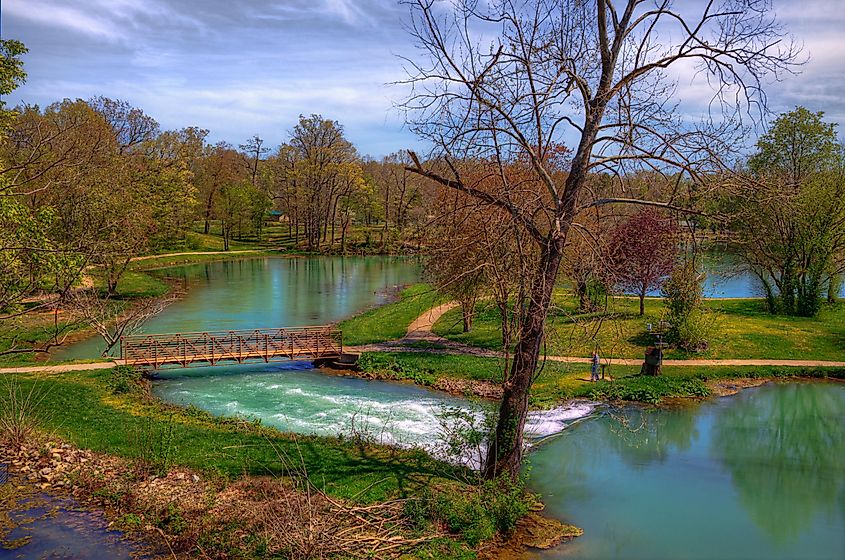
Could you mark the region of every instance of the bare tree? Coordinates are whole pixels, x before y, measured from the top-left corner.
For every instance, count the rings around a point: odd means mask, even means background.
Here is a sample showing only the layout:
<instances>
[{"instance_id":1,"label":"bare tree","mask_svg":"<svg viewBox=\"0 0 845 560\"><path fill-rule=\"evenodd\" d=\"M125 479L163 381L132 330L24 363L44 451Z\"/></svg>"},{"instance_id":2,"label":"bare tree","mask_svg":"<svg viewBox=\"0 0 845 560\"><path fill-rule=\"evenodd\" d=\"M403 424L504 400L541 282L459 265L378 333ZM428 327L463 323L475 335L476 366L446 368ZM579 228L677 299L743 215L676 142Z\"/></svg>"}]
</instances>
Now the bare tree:
<instances>
[{"instance_id":1,"label":"bare tree","mask_svg":"<svg viewBox=\"0 0 845 560\"><path fill-rule=\"evenodd\" d=\"M650 167L670 180L688 176L695 180L711 169L713 153L730 153L724 148L740 124L765 112L764 77L791 69L799 52L784 36L766 0L727 0L680 6L670 0L593 0L493 0L484 3L473 0L408 0L411 32L423 54L421 61L407 60L411 94L403 104L411 128L434 143L441 167L424 166L415 153L408 169L448 188L462 191L505 212L538 245L539 257L532 273L528 307L520 325L511 372L505 384L496 431L488 451L485 475L518 474L523 454L523 431L529 392L537 370L546 319L568 235L583 207L622 203L651 204L674 208L674 196L660 202L624 197L582 201L582 192L591 172L610 172L623 183L627 172ZM713 89L712 109L723 109L718 118L687 126L674 105L675 88L668 69L695 70L700 83ZM540 189L511 186L505 173L496 191L478 189L462 177L453 160L485 157L501 168L522 157ZM566 172L557 177L550 170L549 152L562 144L574 146Z\"/></svg>"},{"instance_id":2,"label":"bare tree","mask_svg":"<svg viewBox=\"0 0 845 560\"><path fill-rule=\"evenodd\" d=\"M269 150L269 148L263 147L264 141L258 134L255 134L244 144L239 145L240 150L245 154L249 156L251 161L250 166L251 178L253 186L257 186L257 180L258 166L262 156L266 154Z\"/></svg>"},{"instance_id":3,"label":"bare tree","mask_svg":"<svg viewBox=\"0 0 845 560\"><path fill-rule=\"evenodd\" d=\"M67 306L70 312L81 321L93 328L105 340L106 346L101 355L105 357L120 340L122 336L134 333L145 321L158 314L179 297L174 294L161 298L149 298L132 303L126 308L116 301L108 297L100 297L96 290L79 290L70 294Z\"/></svg>"}]
</instances>

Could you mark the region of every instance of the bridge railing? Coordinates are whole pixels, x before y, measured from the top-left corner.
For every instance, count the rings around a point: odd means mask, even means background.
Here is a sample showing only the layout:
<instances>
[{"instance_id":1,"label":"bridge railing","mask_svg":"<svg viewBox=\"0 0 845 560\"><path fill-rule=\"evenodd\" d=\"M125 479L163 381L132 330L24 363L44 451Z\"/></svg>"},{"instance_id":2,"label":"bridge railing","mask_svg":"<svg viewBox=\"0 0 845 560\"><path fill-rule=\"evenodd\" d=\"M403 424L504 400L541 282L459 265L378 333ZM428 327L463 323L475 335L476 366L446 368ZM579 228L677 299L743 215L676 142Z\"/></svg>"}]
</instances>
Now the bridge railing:
<instances>
[{"instance_id":1,"label":"bridge railing","mask_svg":"<svg viewBox=\"0 0 845 560\"><path fill-rule=\"evenodd\" d=\"M179 364L184 366L196 362L206 362L214 365L221 361L234 361L239 363L249 360L262 360L266 362L281 359L314 359L340 356L343 350L341 330L331 326L196 332L186 333L133 335L121 337L121 357L127 365L138 365L156 367L167 364Z\"/></svg>"}]
</instances>

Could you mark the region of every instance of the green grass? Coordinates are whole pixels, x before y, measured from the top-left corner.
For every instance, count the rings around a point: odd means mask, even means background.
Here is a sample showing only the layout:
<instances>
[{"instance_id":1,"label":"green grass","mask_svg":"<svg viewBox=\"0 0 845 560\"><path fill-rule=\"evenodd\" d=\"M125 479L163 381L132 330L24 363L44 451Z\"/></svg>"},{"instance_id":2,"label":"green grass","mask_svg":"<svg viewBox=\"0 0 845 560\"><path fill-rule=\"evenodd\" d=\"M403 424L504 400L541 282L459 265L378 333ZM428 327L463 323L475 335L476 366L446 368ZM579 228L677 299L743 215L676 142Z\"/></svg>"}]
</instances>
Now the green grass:
<instances>
[{"instance_id":1,"label":"green grass","mask_svg":"<svg viewBox=\"0 0 845 560\"><path fill-rule=\"evenodd\" d=\"M845 368L800 368L745 366L664 366L660 377L641 377L637 366L612 365L606 369L606 374L614 380L591 384L588 364L571 364L548 361L543 366L532 387L530 401L532 408L546 408L575 397L582 397L609 400L630 400L655 403L669 397L701 397L710 394L703 384L706 380L719 379L774 377L845 377ZM409 380L422 385L433 386L439 378L448 378L481 381L502 382L504 366L503 359L461 355L431 354L411 352L379 352L363 354L360 367L365 371L400 380Z\"/></svg>"},{"instance_id":2,"label":"green grass","mask_svg":"<svg viewBox=\"0 0 845 560\"><path fill-rule=\"evenodd\" d=\"M17 375L6 377L19 383L24 394L34 385L40 397L35 415L42 427L80 447L129 458L143 457L151 451L145 442L162 441L161 434L167 434L168 447L166 451L173 464L186 466L208 474L230 478L242 475L289 475L305 469L313 482L332 495L368 502L399 496L409 496L430 485L450 483L442 476L454 472L453 468L430 459L424 452L392 449L335 438L283 434L273 429L242 421L214 417L196 408L185 409L168 405L146 395L145 391L115 391L113 370L101 370L38 378L30 375Z\"/></svg>"},{"instance_id":3,"label":"green grass","mask_svg":"<svg viewBox=\"0 0 845 560\"><path fill-rule=\"evenodd\" d=\"M256 249L245 252L234 253L228 252L216 254L187 254L168 257L164 256L135 261L129 267L130 271L139 271L152 270L170 267L210 262L251 258L273 255L279 255L279 253L272 251L260 249Z\"/></svg>"},{"instance_id":4,"label":"green grass","mask_svg":"<svg viewBox=\"0 0 845 560\"><path fill-rule=\"evenodd\" d=\"M343 331L344 344L351 345L358 345L374 343L398 339L404 337L410 324L425 311L443 302L444 298L436 293L429 284L417 284L401 290L398 300L366 311L356 316L341 322L339 326Z\"/></svg>"},{"instance_id":5,"label":"green grass","mask_svg":"<svg viewBox=\"0 0 845 560\"><path fill-rule=\"evenodd\" d=\"M839 361L845 358L845 303L826 305L816 318L777 316L767 313L760 299L708 300L705 305L715 313L715 331L707 351L694 354L670 349L665 356L671 359L701 358L706 359L806 359ZM606 311L592 314L577 314L575 299L561 289L555 293L555 306L550 313L548 322L547 351L551 355L589 356L596 344L602 357L642 358L644 347L655 340L646 332L646 323L657 323L665 313L661 299L646 299L646 316L638 316L638 300L630 298L611 298ZM490 302L480 302L477 307L472 332L462 334L459 309L445 314L434 327L434 332L449 339L484 348L500 347L500 323L497 312Z\"/></svg>"}]
</instances>

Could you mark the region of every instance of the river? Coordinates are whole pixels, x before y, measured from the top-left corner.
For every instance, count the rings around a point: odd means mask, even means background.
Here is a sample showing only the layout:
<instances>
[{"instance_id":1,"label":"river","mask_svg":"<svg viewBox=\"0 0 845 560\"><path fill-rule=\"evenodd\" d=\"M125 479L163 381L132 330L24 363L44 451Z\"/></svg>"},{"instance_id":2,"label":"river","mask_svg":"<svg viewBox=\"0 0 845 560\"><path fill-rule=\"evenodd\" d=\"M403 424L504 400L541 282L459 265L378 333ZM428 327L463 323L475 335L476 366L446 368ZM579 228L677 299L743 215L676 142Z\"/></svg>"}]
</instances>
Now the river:
<instances>
[{"instance_id":1,"label":"river","mask_svg":"<svg viewBox=\"0 0 845 560\"><path fill-rule=\"evenodd\" d=\"M845 472L845 423L845 385L804 383L767 386L695 406L669 410L626 409L615 413L587 404L532 415L528 427L533 440L559 433L530 454L530 486L543 495L549 513L585 528L585 536L545 554L543 558L845 558ZM438 438L449 409L460 410L476 421L484 416L484 406L408 384L387 383L326 374L299 362L165 370L154 384L154 393L164 400L183 405L192 404L219 415L240 415L293 432L327 434L362 431L385 443L420 446L441 454ZM168 276L181 278L189 289L186 296L145 325L147 333L328 323L384 301L393 287L417 280L420 268L413 262L395 259L303 258L299 259L256 259L195 265L168 270ZM72 346L69 358L96 355L96 341Z\"/></svg>"},{"instance_id":2,"label":"river","mask_svg":"<svg viewBox=\"0 0 845 560\"><path fill-rule=\"evenodd\" d=\"M585 535L540 557L544 559L593 559L845 559L845 383L792 383L767 385L697 405L668 410L629 408L615 415L606 414L579 424L530 455L531 487L543 495L547 513L583 527Z\"/></svg>"}]
</instances>

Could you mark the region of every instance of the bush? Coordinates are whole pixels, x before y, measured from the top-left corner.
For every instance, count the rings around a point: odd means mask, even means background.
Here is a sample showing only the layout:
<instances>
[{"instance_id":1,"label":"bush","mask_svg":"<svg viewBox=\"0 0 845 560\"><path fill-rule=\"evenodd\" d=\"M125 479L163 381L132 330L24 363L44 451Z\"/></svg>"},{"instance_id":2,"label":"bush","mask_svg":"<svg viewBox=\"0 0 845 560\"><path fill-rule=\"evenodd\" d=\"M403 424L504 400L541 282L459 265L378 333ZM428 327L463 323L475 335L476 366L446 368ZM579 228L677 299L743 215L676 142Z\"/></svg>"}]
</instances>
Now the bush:
<instances>
[{"instance_id":1,"label":"bush","mask_svg":"<svg viewBox=\"0 0 845 560\"><path fill-rule=\"evenodd\" d=\"M409 380L421 385L432 386L436 381L436 376L433 369L412 364L406 362L399 357L390 354L372 353L363 353L358 360L358 366L362 371L388 377L392 379L403 380Z\"/></svg>"},{"instance_id":2,"label":"bush","mask_svg":"<svg viewBox=\"0 0 845 560\"><path fill-rule=\"evenodd\" d=\"M136 392L143 388L143 379L141 371L131 366L120 365L115 367L111 370L107 379L107 385L113 394L126 394Z\"/></svg>"},{"instance_id":3,"label":"bush","mask_svg":"<svg viewBox=\"0 0 845 560\"><path fill-rule=\"evenodd\" d=\"M700 378L682 378L643 376L638 375L619 379L611 382L603 381L597 383L589 393L589 398L612 400L633 401L657 404L667 397L706 397L712 394L710 390Z\"/></svg>"},{"instance_id":4,"label":"bush","mask_svg":"<svg viewBox=\"0 0 845 560\"><path fill-rule=\"evenodd\" d=\"M703 286L704 274L699 274L692 262L686 262L675 268L672 274L662 288L668 313L669 329L667 333L667 341L682 349L693 352L705 351L709 345L709 340L714 333L715 325L715 316L703 309Z\"/></svg>"},{"instance_id":5,"label":"bush","mask_svg":"<svg viewBox=\"0 0 845 560\"><path fill-rule=\"evenodd\" d=\"M415 529L424 530L434 523L441 524L469 545L474 547L498 534L506 535L512 532L518 523L529 511L531 505L536 501L536 497L526 492L523 478L512 482L508 477L504 476L494 480L486 481L467 492L444 491L434 494L429 490L421 496L407 501L404 507L405 517Z\"/></svg>"}]
</instances>

